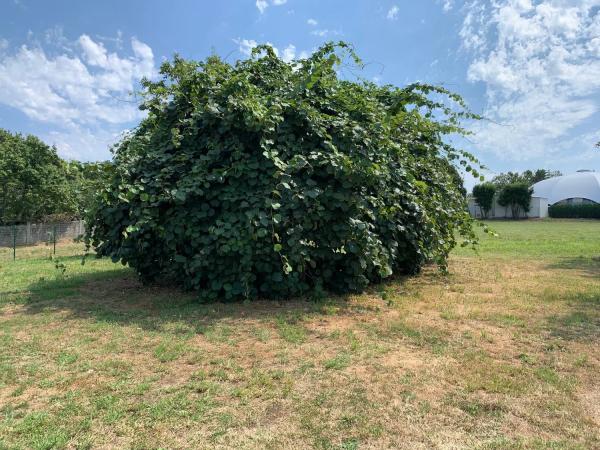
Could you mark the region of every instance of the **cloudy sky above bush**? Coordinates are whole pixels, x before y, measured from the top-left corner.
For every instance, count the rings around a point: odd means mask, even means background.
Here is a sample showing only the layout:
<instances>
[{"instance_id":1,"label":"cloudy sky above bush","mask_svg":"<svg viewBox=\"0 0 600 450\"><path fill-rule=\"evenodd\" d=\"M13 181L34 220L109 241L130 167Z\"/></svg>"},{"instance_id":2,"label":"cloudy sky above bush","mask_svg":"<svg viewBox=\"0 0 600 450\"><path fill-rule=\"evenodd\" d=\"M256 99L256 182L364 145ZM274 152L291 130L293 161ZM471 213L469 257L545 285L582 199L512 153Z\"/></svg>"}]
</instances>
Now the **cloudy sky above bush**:
<instances>
[{"instance_id":1,"label":"cloudy sky above bush","mask_svg":"<svg viewBox=\"0 0 600 450\"><path fill-rule=\"evenodd\" d=\"M135 92L142 77L155 78L160 62L176 53L199 60L215 52L230 61L247 56L257 43L270 43L285 60L304 57L328 39L352 42L367 65L361 75L376 82L402 85L415 81L441 84L463 95L474 111L486 116L486 120L468 125L475 134L461 144L476 154L493 172L543 167L569 172L582 168L600 169L600 152L593 147L600 137L600 0L426 0L422 1L336 0L234 0L223 2L176 1L167 3L152 0L141 3L110 0L98 2L3 0L0 6L0 126L9 130L36 134L57 147L64 157L88 160L109 159L109 149L123 131L134 127L142 117Z\"/></svg>"}]
</instances>

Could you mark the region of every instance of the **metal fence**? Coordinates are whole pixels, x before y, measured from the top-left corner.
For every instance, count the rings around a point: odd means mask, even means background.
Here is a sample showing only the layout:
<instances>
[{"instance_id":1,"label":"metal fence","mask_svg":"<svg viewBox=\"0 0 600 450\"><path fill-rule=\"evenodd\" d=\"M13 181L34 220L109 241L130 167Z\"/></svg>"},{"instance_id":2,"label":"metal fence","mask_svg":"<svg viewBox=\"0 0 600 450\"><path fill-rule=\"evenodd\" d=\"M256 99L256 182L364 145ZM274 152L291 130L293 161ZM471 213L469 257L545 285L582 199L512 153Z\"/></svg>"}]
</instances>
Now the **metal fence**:
<instances>
[{"instance_id":1,"label":"metal fence","mask_svg":"<svg viewBox=\"0 0 600 450\"><path fill-rule=\"evenodd\" d=\"M83 234L85 230L84 222L81 220L59 223L48 223L34 224L30 223L21 225L4 226L0 226L0 247L9 247L14 248L25 245L32 245L44 242L49 243L55 243L63 239L73 239Z\"/></svg>"}]
</instances>

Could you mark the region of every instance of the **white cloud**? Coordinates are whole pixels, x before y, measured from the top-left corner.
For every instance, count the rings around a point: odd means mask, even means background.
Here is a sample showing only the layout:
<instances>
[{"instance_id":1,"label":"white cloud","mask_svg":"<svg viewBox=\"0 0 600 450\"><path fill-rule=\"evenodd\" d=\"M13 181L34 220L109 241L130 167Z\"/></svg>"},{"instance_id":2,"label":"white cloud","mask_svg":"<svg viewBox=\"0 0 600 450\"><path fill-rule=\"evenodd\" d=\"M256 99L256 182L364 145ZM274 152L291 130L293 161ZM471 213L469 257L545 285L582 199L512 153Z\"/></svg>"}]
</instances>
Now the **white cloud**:
<instances>
[{"instance_id":1,"label":"white cloud","mask_svg":"<svg viewBox=\"0 0 600 450\"><path fill-rule=\"evenodd\" d=\"M492 3L482 0L476 0L469 3L461 32L464 48L475 56L468 69L468 81L484 83L487 101L484 115L491 120L477 123L474 127L476 142L481 149L494 152L500 157L521 160L547 155L564 147L562 141L570 140L577 127L584 126L599 112L600 76L599 42L594 41L600 36L600 13L592 14L592 7L600 5L600 0L550 0L534 3L529 0L505 0Z\"/></svg>"},{"instance_id":2,"label":"white cloud","mask_svg":"<svg viewBox=\"0 0 600 450\"><path fill-rule=\"evenodd\" d=\"M307 58L310 54L308 52L303 50L298 55L295 45L291 44L287 46L281 51L270 42L267 42L264 44L272 46L273 50L276 55L281 57L285 62L290 62L298 58L301 59ZM238 48L241 53L247 56L251 55L252 51L258 44L255 40L251 39L242 39L238 38L233 40L239 46Z\"/></svg>"},{"instance_id":3,"label":"white cloud","mask_svg":"<svg viewBox=\"0 0 600 450\"><path fill-rule=\"evenodd\" d=\"M443 11L446 12L451 11L454 6L454 0L443 0Z\"/></svg>"},{"instance_id":4,"label":"white cloud","mask_svg":"<svg viewBox=\"0 0 600 450\"><path fill-rule=\"evenodd\" d=\"M399 7L397 5L393 5L388 11L386 16L388 20L396 20L398 16L399 11Z\"/></svg>"},{"instance_id":5,"label":"white cloud","mask_svg":"<svg viewBox=\"0 0 600 450\"><path fill-rule=\"evenodd\" d=\"M43 48L39 45L23 46L9 53L0 53L0 103L18 109L32 119L55 127L66 143L65 136L74 133L86 134L92 128L121 129L122 125L139 119L143 116L130 96L140 78L155 75L154 58L151 48L134 37L131 41L132 56L122 56L108 51L102 44L95 41L87 35L83 35L75 42L68 42L61 36L54 41L60 44L58 53Z\"/></svg>"},{"instance_id":6,"label":"white cloud","mask_svg":"<svg viewBox=\"0 0 600 450\"><path fill-rule=\"evenodd\" d=\"M62 157L67 159L88 160L103 160L110 159L110 155L109 150L112 145L120 140L126 130L115 127L90 127L92 128L74 126L63 129L56 129L47 133L43 133L39 136L50 145L56 145Z\"/></svg>"},{"instance_id":7,"label":"white cloud","mask_svg":"<svg viewBox=\"0 0 600 450\"><path fill-rule=\"evenodd\" d=\"M324 29L321 29L317 30L312 30L310 34L315 36L324 37L328 36L329 35L335 36L342 35L342 32L334 30Z\"/></svg>"},{"instance_id":8,"label":"white cloud","mask_svg":"<svg viewBox=\"0 0 600 450\"><path fill-rule=\"evenodd\" d=\"M259 10L261 14L264 13L264 12L268 6L268 2L265 0L256 0L256 6Z\"/></svg>"},{"instance_id":9,"label":"white cloud","mask_svg":"<svg viewBox=\"0 0 600 450\"><path fill-rule=\"evenodd\" d=\"M64 36L63 32L63 28L60 26L55 26L48 29L44 33L44 40L45 44L50 45L56 46L68 51L70 50L69 46L71 44L68 39Z\"/></svg>"},{"instance_id":10,"label":"white cloud","mask_svg":"<svg viewBox=\"0 0 600 450\"><path fill-rule=\"evenodd\" d=\"M88 64L106 68L108 59L106 50L101 43L95 43L90 37L86 35L82 35L79 39L79 43L84 51L84 56Z\"/></svg>"},{"instance_id":11,"label":"white cloud","mask_svg":"<svg viewBox=\"0 0 600 450\"><path fill-rule=\"evenodd\" d=\"M123 35L122 31L118 30L115 37L110 37L99 35L95 35L95 37L99 40L103 42L108 42L115 46L119 50L123 49Z\"/></svg>"},{"instance_id":12,"label":"white cloud","mask_svg":"<svg viewBox=\"0 0 600 450\"><path fill-rule=\"evenodd\" d=\"M247 56L252 56L252 50L260 44L253 39L235 39L232 41L239 45L238 49L241 53ZM264 45L270 45L275 55L279 56L280 53L278 48L274 46L271 42L265 42ZM284 51L288 51L288 56L292 51L295 54L296 47L290 44ZM285 60L284 56L281 58Z\"/></svg>"},{"instance_id":13,"label":"white cloud","mask_svg":"<svg viewBox=\"0 0 600 450\"><path fill-rule=\"evenodd\" d=\"M316 26L318 25L318 21L314 19L310 18L307 20L307 24L311 26Z\"/></svg>"},{"instance_id":14,"label":"white cloud","mask_svg":"<svg viewBox=\"0 0 600 450\"><path fill-rule=\"evenodd\" d=\"M467 13L464 19L459 35L461 37L463 46L467 51L480 52L486 48L487 42L486 42L488 30L491 25L491 21L489 19L485 4L474 1L468 4Z\"/></svg>"},{"instance_id":15,"label":"white cloud","mask_svg":"<svg viewBox=\"0 0 600 450\"><path fill-rule=\"evenodd\" d=\"M240 38L232 40L239 46L238 48L241 53L247 56L251 56L252 50L259 44L254 40L250 39L238 39ZM266 43L270 46L272 44Z\"/></svg>"},{"instance_id":16,"label":"white cloud","mask_svg":"<svg viewBox=\"0 0 600 450\"><path fill-rule=\"evenodd\" d=\"M270 2L267 0L256 0L255 4L256 6L259 10L262 15L268 7L269 6L279 6L283 5L287 3L287 0L270 0Z\"/></svg>"},{"instance_id":17,"label":"white cloud","mask_svg":"<svg viewBox=\"0 0 600 450\"><path fill-rule=\"evenodd\" d=\"M254 40L242 39L244 40L239 41L239 50L244 54L249 56L251 53L252 49L256 47L258 45L256 41Z\"/></svg>"},{"instance_id":18,"label":"white cloud","mask_svg":"<svg viewBox=\"0 0 600 450\"><path fill-rule=\"evenodd\" d=\"M296 53L296 47L290 43L283 51L282 55L282 59L287 62L289 62L295 59Z\"/></svg>"}]
</instances>

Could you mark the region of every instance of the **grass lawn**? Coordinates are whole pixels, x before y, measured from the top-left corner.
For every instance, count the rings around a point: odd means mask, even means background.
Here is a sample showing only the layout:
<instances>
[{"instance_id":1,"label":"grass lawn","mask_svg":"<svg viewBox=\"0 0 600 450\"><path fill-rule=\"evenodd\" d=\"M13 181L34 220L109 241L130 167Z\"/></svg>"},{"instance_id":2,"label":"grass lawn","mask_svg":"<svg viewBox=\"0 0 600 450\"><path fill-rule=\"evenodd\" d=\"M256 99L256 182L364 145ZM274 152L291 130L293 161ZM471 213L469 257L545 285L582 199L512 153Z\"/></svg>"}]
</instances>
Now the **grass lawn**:
<instances>
[{"instance_id":1,"label":"grass lawn","mask_svg":"<svg viewBox=\"0 0 600 450\"><path fill-rule=\"evenodd\" d=\"M331 299L318 303L303 301L198 305L193 296L163 287L142 287L128 269L105 260L90 260L80 265L81 244L63 244L56 248L65 273L48 259L50 249L44 246L18 250L16 263L9 249L0 249L0 448L290 448L354 449L373 448L470 448L493 449L600 448L600 221L533 220L520 222L493 222L500 238L483 237L479 253L457 248L450 261L450 275L445 276L432 269L417 277L395 280L362 295Z\"/></svg>"}]
</instances>

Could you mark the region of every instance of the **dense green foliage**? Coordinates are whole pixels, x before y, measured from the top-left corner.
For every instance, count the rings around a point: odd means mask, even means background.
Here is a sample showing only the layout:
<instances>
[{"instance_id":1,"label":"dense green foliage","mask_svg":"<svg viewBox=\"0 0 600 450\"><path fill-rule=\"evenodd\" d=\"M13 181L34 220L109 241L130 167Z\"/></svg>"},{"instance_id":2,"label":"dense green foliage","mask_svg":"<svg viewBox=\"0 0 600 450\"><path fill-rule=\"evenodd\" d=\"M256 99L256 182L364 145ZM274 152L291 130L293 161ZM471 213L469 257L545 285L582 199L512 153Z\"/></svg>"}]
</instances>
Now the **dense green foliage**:
<instances>
[{"instance_id":1,"label":"dense green foliage","mask_svg":"<svg viewBox=\"0 0 600 450\"><path fill-rule=\"evenodd\" d=\"M526 183L514 183L504 186L500 191L498 197L498 203L502 206L511 208L512 219L518 219L522 211L527 213L530 209L530 204L533 191Z\"/></svg>"},{"instance_id":2,"label":"dense green foliage","mask_svg":"<svg viewBox=\"0 0 600 450\"><path fill-rule=\"evenodd\" d=\"M110 175L112 164L108 162L83 163L76 161L64 161L57 154L56 148L49 146L33 135L23 136L0 129L0 224L21 223L39 221L69 220L78 217L82 217L84 212L92 202L97 192L103 188Z\"/></svg>"},{"instance_id":3,"label":"dense green foliage","mask_svg":"<svg viewBox=\"0 0 600 450\"><path fill-rule=\"evenodd\" d=\"M13 223L20 223L39 220L49 215L62 213L71 214L76 211L76 197L69 187L66 176L64 163L58 156L55 148L49 146L34 136L23 136L19 134L12 134L0 128L0 223L4 224Z\"/></svg>"},{"instance_id":4,"label":"dense green foliage","mask_svg":"<svg viewBox=\"0 0 600 450\"><path fill-rule=\"evenodd\" d=\"M481 210L483 218L488 218L489 213L493 206L494 198L496 191L496 185L487 181L486 183L475 185L472 192L474 198Z\"/></svg>"},{"instance_id":5,"label":"dense green foliage","mask_svg":"<svg viewBox=\"0 0 600 450\"><path fill-rule=\"evenodd\" d=\"M438 87L416 84L403 89L338 79L337 71L344 48L359 63L346 44L327 44L307 59L288 63L278 58L270 47L260 46L250 59L231 65L214 56L201 63L177 58L161 67L163 79L157 82L144 81L144 108L149 115L114 151L115 175L88 220L88 241L102 257L107 255L133 267L145 282L165 277L187 289L197 289L204 299L226 298L286 297L324 290L340 292L358 291L397 272L417 272L426 262L435 261L443 266L460 233L468 244L474 236L455 162L479 176L469 163L475 158L444 143L443 135L463 132L458 120L471 116L460 98ZM452 101L459 108L458 113L447 104Z\"/></svg>"},{"instance_id":6,"label":"dense green foliage","mask_svg":"<svg viewBox=\"0 0 600 450\"><path fill-rule=\"evenodd\" d=\"M111 176L113 164L107 161L101 162L89 162L69 161L65 163L66 175L70 190L76 199L76 213L78 217L83 217L87 209L91 207L98 192L102 190Z\"/></svg>"},{"instance_id":7,"label":"dense green foliage","mask_svg":"<svg viewBox=\"0 0 600 450\"><path fill-rule=\"evenodd\" d=\"M540 181L550 178L560 176L562 175L560 171L556 170L538 169L534 171L528 169L521 173L517 172L512 172L502 173L494 177L491 182L500 188L498 190L509 184L514 184L521 183L530 186Z\"/></svg>"},{"instance_id":8,"label":"dense green foliage","mask_svg":"<svg viewBox=\"0 0 600 450\"><path fill-rule=\"evenodd\" d=\"M549 206L549 216L555 218L577 218L600 219L600 204L557 204Z\"/></svg>"}]
</instances>

